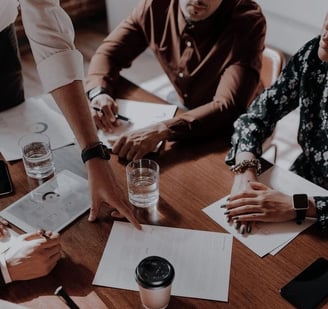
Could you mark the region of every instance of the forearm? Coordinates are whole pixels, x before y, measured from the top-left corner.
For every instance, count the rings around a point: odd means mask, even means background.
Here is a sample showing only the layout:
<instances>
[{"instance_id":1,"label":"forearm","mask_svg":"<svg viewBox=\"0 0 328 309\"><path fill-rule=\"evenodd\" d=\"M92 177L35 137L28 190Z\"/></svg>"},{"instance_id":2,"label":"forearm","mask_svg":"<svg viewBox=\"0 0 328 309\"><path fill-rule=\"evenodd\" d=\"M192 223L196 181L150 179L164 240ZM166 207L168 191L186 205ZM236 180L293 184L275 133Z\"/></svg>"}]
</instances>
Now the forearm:
<instances>
[{"instance_id":1,"label":"forearm","mask_svg":"<svg viewBox=\"0 0 328 309\"><path fill-rule=\"evenodd\" d=\"M86 97L84 93L83 86L81 81L75 81L65 86L58 88L51 93L59 107L63 113L71 128L81 148L82 149L93 144L99 140L97 135L96 128L92 120Z\"/></svg>"}]
</instances>

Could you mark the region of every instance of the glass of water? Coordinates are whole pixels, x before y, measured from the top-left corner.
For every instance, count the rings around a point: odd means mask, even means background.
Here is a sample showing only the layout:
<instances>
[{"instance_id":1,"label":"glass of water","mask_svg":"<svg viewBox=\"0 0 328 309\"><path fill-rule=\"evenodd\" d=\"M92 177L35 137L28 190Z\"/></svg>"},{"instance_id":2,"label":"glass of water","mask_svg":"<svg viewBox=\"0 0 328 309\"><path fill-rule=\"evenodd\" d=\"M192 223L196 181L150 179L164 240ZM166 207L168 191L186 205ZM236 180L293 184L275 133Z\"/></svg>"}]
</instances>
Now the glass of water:
<instances>
[{"instance_id":1,"label":"glass of water","mask_svg":"<svg viewBox=\"0 0 328 309\"><path fill-rule=\"evenodd\" d=\"M54 174L55 168L51 149L49 137L47 135L39 133L31 133L22 137L19 141L19 145L21 149L23 161L26 173L30 177L36 179L43 179L48 177Z\"/></svg>"},{"instance_id":2,"label":"glass of water","mask_svg":"<svg viewBox=\"0 0 328 309\"><path fill-rule=\"evenodd\" d=\"M139 160L131 161L126 167L128 194L130 203L137 207L146 208L156 206L158 202L159 198L159 165L155 161L148 159L141 159Z\"/></svg>"}]
</instances>

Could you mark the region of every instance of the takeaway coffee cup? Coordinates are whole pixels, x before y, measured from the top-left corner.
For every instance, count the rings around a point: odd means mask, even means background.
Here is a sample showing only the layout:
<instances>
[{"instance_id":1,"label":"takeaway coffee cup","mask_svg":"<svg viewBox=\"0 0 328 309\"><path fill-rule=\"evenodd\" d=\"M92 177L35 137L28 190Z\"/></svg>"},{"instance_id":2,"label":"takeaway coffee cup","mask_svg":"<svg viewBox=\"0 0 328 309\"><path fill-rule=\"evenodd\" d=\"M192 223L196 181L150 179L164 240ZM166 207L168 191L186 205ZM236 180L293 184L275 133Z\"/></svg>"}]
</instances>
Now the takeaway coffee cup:
<instances>
[{"instance_id":1,"label":"takeaway coffee cup","mask_svg":"<svg viewBox=\"0 0 328 309\"><path fill-rule=\"evenodd\" d=\"M143 306L148 309L163 309L167 307L169 303L171 294L171 288L175 273L173 267L170 262L163 258L158 256L150 256L145 258L140 262L136 268L135 272L136 278L137 283L138 283L141 301Z\"/></svg>"}]
</instances>

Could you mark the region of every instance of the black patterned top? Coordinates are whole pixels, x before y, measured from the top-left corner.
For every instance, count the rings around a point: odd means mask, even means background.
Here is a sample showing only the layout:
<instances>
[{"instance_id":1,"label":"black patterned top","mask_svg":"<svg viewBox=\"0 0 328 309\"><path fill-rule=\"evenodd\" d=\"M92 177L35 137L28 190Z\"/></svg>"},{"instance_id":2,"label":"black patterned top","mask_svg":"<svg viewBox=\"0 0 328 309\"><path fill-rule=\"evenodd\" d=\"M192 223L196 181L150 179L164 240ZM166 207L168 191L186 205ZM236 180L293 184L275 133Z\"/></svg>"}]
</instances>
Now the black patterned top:
<instances>
[{"instance_id":1,"label":"black patterned top","mask_svg":"<svg viewBox=\"0 0 328 309\"><path fill-rule=\"evenodd\" d=\"M262 153L262 145L266 138L272 134L278 120L299 106L300 110L300 123L298 131L298 142L302 149L302 153L295 161L290 169L299 175L323 187L328 189L328 63L321 61L317 54L320 39L319 35L307 43L290 59L279 78L273 86L263 91L251 104L246 114L241 115L234 123L235 132L232 137L232 147L226 157L226 163L230 165L234 164L236 154L243 151L254 153L258 158ZM314 197L317 210L319 224L323 230L328 230L328 197L318 197Z\"/></svg>"}]
</instances>

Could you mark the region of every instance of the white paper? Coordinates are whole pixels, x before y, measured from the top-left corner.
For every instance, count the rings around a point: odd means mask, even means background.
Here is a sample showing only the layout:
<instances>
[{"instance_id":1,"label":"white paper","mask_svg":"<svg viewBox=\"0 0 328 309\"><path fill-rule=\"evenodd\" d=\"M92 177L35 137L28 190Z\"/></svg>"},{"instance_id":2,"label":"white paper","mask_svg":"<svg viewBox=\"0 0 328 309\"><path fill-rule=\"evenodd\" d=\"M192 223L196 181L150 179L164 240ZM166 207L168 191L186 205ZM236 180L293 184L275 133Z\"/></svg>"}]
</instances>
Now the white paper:
<instances>
[{"instance_id":1,"label":"white paper","mask_svg":"<svg viewBox=\"0 0 328 309\"><path fill-rule=\"evenodd\" d=\"M308 218L300 225L298 225L293 221L277 223L271 223L257 222L253 225L251 234L242 235L234 228L232 224L227 222L226 217L224 213L226 209L219 206L225 204L227 196L203 209L203 211L230 233L244 244L250 249L261 257L271 252L275 254L277 253L301 232L310 226L317 220ZM305 193L311 196L328 196L328 191L289 171L283 169L277 166L274 166L259 176L259 181L264 183L272 188L287 194L293 195L291 194Z\"/></svg>"},{"instance_id":2,"label":"white paper","mask_svg":"<svg viewBox=\"0 0 328 309\"><path fill-rule=\"evenodd\" d=\"M29 98L24 103L0 113L0 151L7 161L21 159L21 152L18 145L18 141L23 135L34 132L35 133L43 133L49 136L52 150L74 143L74 136L66 120L63 115L59 113L48 105L55 104L49 94L44 96Z\"/></svg>"},{"instance_id":3,"label":"white paper","mask_svg":"<svg viewBox=\"0 0 328 309\"><path fill-rule=\"evenodd\" d=\"M9 248L14 246L17 238L19 234L17 233L13 230L9 228L7 228L8 233L6 237L1 237L0 242L0 254L1 254L8 250Z\"/></svg>"},{"instance_id":4,"label":"white paper","mask_svg":"<svg viewBox=\"0 0 328 309\"><path fill-rule=\"evenodd\" d=\"M33 232L37 230L42 229L58 232L89 209L91 202L87 180L67 170L63 170L54 177L32 191L3 210L0 215L10 222L26 232Z\"/></svg>"},{"instance_id":5,"label":"white paper","mask_svg":"<svg viewBox=\"0 0 328 309\"><path fill-rule=\"evenodd\" d=\"M136 230L130 223L120 222L115 222L112 229L94 279L93 284L103 286L133 290L139 290L135 281L135 268L142 259L148 256L155 255L163 257L170 261L175 270L175 276L172 288L172 295L223 301L227 301L229 284L232 244L232 236L226 233L221 233L147 225L143 225L143 231Z\"/></svg>"},{"instance_id":6,"label":"white paper","mask_svg":"<svg viewBox=\"0 0 328 309\"><path fill-rule=\"evenodd\" d=\"M129 122L120 120L120 126L116 127L112 133L103 132L102 130L98 130L98 136L101 141L110 148L111 148L113 144L121 134L146 127L146 126L162 121L167 120L172 118L176 112L177 106L165 104L159 104L151 103L119 99L115 101L117 101L119 108L118 113L123 116L127 117L131 120Z\"/></svg>"}]
</instances>

